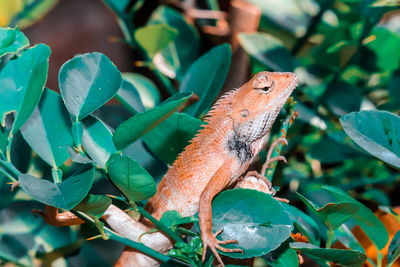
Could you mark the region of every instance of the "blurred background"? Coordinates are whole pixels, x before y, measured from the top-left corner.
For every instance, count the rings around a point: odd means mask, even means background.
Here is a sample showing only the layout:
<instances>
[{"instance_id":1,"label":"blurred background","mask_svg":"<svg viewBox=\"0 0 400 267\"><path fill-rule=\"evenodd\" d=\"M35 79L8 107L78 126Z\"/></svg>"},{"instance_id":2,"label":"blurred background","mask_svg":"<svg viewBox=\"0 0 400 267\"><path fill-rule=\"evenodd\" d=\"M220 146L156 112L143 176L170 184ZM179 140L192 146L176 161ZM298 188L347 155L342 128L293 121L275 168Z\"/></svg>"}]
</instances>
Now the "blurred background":
<instances>
[{"instance_id":1,"label":"blurred background","mask_svg":"<svg viewBox=\"0 0 400 267\"><path fill-rule=\"evenodd\" d=\"M223 43L229 43L233 55L225 60L231 62L225 83L210 96L219 96L227 91L240 86L258 71L293 71L299 76L299 87L294 94L298 117L287 133L289 144L282 152L288 159L288 165L279 164L272 183L279 188L278 196L288 198L293 205L305 211L305 206L294 193L298 191L317 203L323 203L326 196L317 190L321 185L331 185L340 188L370 209L385 226L391 240L400 229L400 221L395 212L399 210L400 174L400 125L382 118L382 135L376 134L378 147L393 154L395 163L386 163L385 158L360 148L344 133L340 118L350 113L365 110L385 110L396 116L400 111L400 16L399 1L393 0L246 0L153 0L0 0L0 27L19 27L32 44L45 43L52 49L46 87L59 92L58 75L61 65L76 55L96 51L103 53L124 73L124 78L137 89L142 103L136 107L138 112L152 108L178 90L192 64L211 49ZM0 184L0 264L7 266L21 265L52 266L111 266L123 250L123 245L113 241L94 240L86 243L80 238L96 235L95 230L85 226L77 227L55 228L44 224L41 219L30 214L32 208L43 209L43 205L30 199L20 190L12 194L6 181ZM371 259L365 265L378 266L376 244L361 228L347 225L337 228L334 247L360 249ZM128 148L126 153L136 159L158 181L171 161L153 150L147 139L136 143ZM33 153L21 136L15 136L14 154L25 150L24 156L15 156L15 164L22 173L37 167L50 174L50 168ZM96 111L96 115L114 129L135 112L124 110L115 98L109 104ZM97 178L92 191L98 194L119 194L105 179ZM140 30L155 23L169 26L159 32L146 32L141 37ZM257 266L273 265L267 257L256 260ZM383 255L387 254L389 243L381 247ZM205 72L198 80L207 81L209 73ZM380 127L372 122L365 127L373 129ZM324 234L318 233L313 236L319 240L325 238ZM279 125L273 131L273 137L279 133ZM185 146L180 144L176 154ZM265 157L265 153L260 156L261 162ZM311 261L306 258L306 263L312 265ZM383 263L388 263L385 255Z\"/></svg>"}]
</instances>

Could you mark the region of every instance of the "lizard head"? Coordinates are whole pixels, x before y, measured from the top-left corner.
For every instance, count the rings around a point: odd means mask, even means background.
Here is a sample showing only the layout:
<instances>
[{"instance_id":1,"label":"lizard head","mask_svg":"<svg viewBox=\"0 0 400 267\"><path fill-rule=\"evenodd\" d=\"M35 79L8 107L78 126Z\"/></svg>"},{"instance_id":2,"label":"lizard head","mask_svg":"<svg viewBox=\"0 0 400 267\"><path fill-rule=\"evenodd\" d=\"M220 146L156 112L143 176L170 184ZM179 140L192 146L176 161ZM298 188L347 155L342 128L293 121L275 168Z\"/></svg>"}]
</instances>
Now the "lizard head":
<instances>
[{"instance_id":1,"label":"lizard head","mask_svg":"<svg viewBox=\"0 0 400 267\"><path fill-rule=\"evenodd\" d=\"M256 75L248 82L239 88L233 96L231 104L231 115L233 122L233 127L237 140L249 144L265 136L270 129L281 109L292 92L298 84L297 76L293 73L287 72L282 73L278 72L261 72Z\"/></svg>"}]
</instances>

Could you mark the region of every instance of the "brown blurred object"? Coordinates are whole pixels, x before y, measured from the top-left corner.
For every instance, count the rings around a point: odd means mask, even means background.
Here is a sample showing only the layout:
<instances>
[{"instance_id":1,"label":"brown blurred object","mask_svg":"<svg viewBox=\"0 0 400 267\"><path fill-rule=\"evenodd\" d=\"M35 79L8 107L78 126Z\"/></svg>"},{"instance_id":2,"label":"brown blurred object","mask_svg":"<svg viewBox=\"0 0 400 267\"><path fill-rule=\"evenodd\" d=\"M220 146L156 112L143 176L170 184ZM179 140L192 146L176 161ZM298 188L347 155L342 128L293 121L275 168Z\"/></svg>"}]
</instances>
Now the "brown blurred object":
<instances>
[{"instance_id":1,"label":"brown blurred object","mask_svg":"<svg viewBox=\"0 0 400 267\"><path fill-rule=\"evenodd\" d=\"M171 1L171 4L179 8L188 20L188 21L193 22L198 18L214 19L217 21L215 26L205 25L200 27L201 32L215 38L211 38L216 42L227 41L231 44L232 52L232 58L230 71L227 78L224 86L221 91L220 95L234 88L238 88L248 80L249 76L249 58L248 56L241 47L238 38L238 34L242 32L249 33L253 33L257 31L261 16L261 12L259 8L252 4L242 0L220 1L225 3L229 2L228 12L197 9L195 0L186 0L182 2L178 1Z\"/></svg>"},{"instance_id":2,"label":"brown blurred object","mask_svg":"<svg viewBox=\"0 0 400 267\"><path fill-rule=\"evenodd\" d=\"M58 84L58 73L63 63L75 56L74 55L97 51L103 53L112 60L121 72L133 71L133 61L131 49L125 44L110 42L109 38L114 36L123 39L122 33L112 12L99 0L61 0L42 20L23 31L27 36L32 44L43 43L49 45L52 51L50 59L48 79L46 86L54 90L59 91Z\"/></svg>"},{"instance_id":3,"label":"brown blurred object","mask_svg":"<svg viewBox=\"0 0 400 267\"><path fill-rule=\"evenodd\" d=\"M253 33L257 31L261 16L261 12L259 8L254 5L242 0L232 0L230 5L228 21L230 26L230 42L232 50L232 58L230 70L222 91L225 92L234 88L238 88L248 80L249 74L249 57L241 47L239 42L238 35L240 33Z\"/></svg>"}]
</instances>

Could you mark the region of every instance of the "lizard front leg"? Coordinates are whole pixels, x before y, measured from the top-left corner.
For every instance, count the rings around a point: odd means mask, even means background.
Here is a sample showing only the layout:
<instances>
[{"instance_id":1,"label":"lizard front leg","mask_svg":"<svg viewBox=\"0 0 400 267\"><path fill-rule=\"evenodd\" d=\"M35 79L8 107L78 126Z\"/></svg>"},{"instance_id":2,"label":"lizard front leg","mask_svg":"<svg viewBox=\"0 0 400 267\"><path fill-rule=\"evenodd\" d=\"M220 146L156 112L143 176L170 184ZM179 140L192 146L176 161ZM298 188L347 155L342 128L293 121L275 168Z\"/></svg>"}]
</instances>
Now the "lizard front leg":
<instances>
[{"instance_id":1,"label":"lizard front leg","mask_svg":"<svg viewBox=\"0 0 400 267\"><path fill-rule=\"evenodd\" d=\"M199 222L201 237L203 244L203 250L204 248L202 259L204 262L207 249L208 246L213 253L220 264L224 266L223 262L216 249L225 252L239 252L243 253L243 250L239 249L228 249L221 246L221 244L226 244L237 243L237 240L229 240L221 241L216 239L216 236L222 232L222 229L215 234L213 234L212 229L212 210L211 206L213 198L227 186L231 181L233 174L233 160L229 159L228 158L212 177L206 186L200 197L199 210Z\"/></svg>"}]
</instances>

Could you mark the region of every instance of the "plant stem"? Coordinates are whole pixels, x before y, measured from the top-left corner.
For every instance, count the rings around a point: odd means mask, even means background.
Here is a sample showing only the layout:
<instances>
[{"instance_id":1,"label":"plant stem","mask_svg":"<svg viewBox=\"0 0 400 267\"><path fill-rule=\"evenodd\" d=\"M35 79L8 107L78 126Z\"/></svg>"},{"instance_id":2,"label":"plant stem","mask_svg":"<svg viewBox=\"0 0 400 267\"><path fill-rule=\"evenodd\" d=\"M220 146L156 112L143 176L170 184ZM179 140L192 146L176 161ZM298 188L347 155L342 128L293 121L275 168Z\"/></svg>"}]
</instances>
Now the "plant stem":
<instances>
[{"instance_id":1,"label":"plant stem","mask_svg":"<svg viewBox=\"0 0 400 267\"><path fill-rule=\"evenodd\" d=\"M162 223L156 219L142 207L138 206L137 207L140 213L141 214L147 219L151 222L158 228L169 236L176 242L183 242L182 238L177 234L167 227Z\"/></svg>"},{"instance_id":2,"label":"plant stem","mask_svg":"<svg viewBox=\"0 0 400 267\"><path fill-rule=\"evenodd\" d=\"M383 257L383 255L378 249L377 254L377 267L382 267Z\"/></svg>"},{"instance_id":3,"label":"plant stem","mask_svg":"<svg viewBox=\"0 0 400 267\"><path fill-rule=\"evenodd\" d=\"M6 157L8 162L11 162L11 150L13 138L13 135L10 131L10 135L8 137L8 141L6 149Z\"/></svg>"},{"instance_id":4,"label":"plant stem","mask_svg":"<svg viewBox=\"0 0 400 267\"><path fill-rule=\"evenodd\" d=\"M327 237L326 248L330 248L332 245L334 235L334 231L331 229L329 229L327 235Z\"/></svg>"},{"instance_id":5,"label":"plant stem","mask_svg":"<svg viewBox=\"0 0 400 267\"><path fill-rule=\"evenodd\" d=\"M135 209L137 208L140 214L142 215L151 222L158 228L173 239L176 242L183 242L182 238L176 233L174 232L169 228L155 218L142 207L133 202L134 203L129 203L130 206ZM104 175L105 175L108 180L112 183L125 199L128 199L123 193L112 181L104 169L97 169Z\"/></svg>"},{"instance_id":6,"label":"plant stem","mask_svg":"<svg viewBox=\"0 0 400 267\"><path fill-rule=\"evenodd\" d=\"M160 261L164 262L168 262L172 264L174 265L172 266L188 266L187 264L179 260L172 258L157 251L141 243L137 242L134 241L124 237L116 233L108 227L104 226L104 231L107 236L111 239L120 242L124 244L140 251ZM89 216L81 212L79 212L72 210L73 213L85 221L94 224L94 220Z\"/></svg>"},{"instance_id":7,"label":"plant stem","mask_svg":"<svg viewBox=\"0 0 400 267\"><path fill-rule=\"evenodd\" d=\"M62 173L60 178L60 174L61 170L59 169L55 166L52 168L52 176L54 183L61 183L62 181Z\"/></svg>"},{"instance_id":8,"label":"plant stem","mask_svg":"<svg viewBox=\"0 0 400 267\"><path fill-rule=\"evenodd\" d=\"M281 137L286 138L286 135L289 128L292 124L295 117L294 113L295 113L294 109L295 103L291 102L288 107L286 111L287 111L287 115L283 122L279 132L277 136L277 139ZM270 165L267 172L266 172L265 176L268 180L272 181L273 176L278 162L274 162L270 164ZM272 159L280 154L278 151L282 151L282 149L283 145L281 143L276 146L271 156Z\"/></svg>"},{"instance_id":9,"label":"plant stem","mask_svg":"<svg viewBox=\"0 0 400 267\"><path fill-rule=\"evenodd\" d=\"M14 177L4 170L0 168L0 174L2 174L13 182L17 182L17 178L16 180Z\"/></svg>"},{"instance_id":10,"label":"plant stem","mask_svg":"<svg viewBox=\"0 0 400 267\"><path fill-rule=\"evenodd\" d=\"M16 177L18 177L21 173L21 172L13 166L11 162L4 160L0 160L0 166L2 166L6 169L13 175Z\"/></svg>"}]
</instances>

